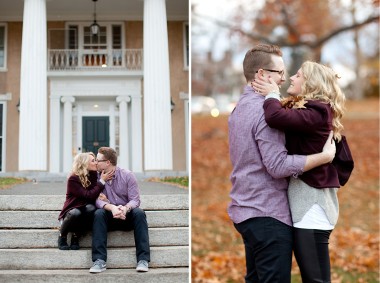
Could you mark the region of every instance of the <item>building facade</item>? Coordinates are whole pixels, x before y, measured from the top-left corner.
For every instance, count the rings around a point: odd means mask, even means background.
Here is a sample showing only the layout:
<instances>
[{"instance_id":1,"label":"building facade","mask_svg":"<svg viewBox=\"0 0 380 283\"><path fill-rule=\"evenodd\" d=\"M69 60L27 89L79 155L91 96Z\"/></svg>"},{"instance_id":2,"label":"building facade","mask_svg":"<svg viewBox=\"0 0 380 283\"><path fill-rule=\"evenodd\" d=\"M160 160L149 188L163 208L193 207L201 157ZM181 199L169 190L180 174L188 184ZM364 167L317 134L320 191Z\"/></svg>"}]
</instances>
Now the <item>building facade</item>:
<instances>
[{"instance_id":1,"label":"building facade","mask_svg":"<svg viewBox=\"0 0 380 283\"><path fill-rule=\"evenodd\" d=\"M29 0L19 1L5 0L0 3L0 172L37 171L55 173L70 172L73 157L78 153L88 151L96 152L100 146L110 146L118 152L118 164L135 172L164 171L188 171L189 65L189 49L188 0L99 0L95 1L87 0Z\"/></svg>"}]
</instances>

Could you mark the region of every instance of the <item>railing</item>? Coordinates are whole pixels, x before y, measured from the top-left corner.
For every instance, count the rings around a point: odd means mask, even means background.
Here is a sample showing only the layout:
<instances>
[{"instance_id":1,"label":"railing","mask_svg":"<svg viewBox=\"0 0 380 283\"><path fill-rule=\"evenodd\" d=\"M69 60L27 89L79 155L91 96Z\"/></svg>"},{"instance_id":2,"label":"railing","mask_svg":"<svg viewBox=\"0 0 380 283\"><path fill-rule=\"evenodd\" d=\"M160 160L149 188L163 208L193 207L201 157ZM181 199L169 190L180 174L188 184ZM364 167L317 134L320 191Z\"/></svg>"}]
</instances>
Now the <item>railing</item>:
<instances>
[{"instance_id":1,"label":"railing","mask_svg":"<svg viewBox=\"0 0 380 283\"><path fill-rule=\"evenodd\" d=\"M103 49L99 50L69 49L50 49L48 52L48 71L79 70L89 70L102 68L116 70L143 70L143 53L142 49L115 49L109 50Z\"/></svg>"}]
</instances>

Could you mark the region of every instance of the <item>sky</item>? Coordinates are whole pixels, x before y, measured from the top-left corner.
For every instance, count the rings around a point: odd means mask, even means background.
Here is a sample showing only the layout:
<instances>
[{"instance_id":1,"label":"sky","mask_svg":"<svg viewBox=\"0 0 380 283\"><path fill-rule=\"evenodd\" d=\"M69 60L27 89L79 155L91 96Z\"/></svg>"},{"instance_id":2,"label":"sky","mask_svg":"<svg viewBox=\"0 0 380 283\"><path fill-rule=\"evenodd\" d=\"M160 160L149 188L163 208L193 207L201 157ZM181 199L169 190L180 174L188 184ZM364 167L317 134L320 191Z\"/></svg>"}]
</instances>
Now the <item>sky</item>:
<instances>
[{"instance_id":1,"label":"sky","mask_svg":"<svg viewBox=\"0 0 380 283\"><path fill-rule=\"evenodd\" d=\"M235 46L231 46L234 42L227 30L218 28L211 20L201 20L193 16L192 19L192 48L193 52L201 53L210 50L211 46L215 46L212 51L214 60L218 60L222 58L225 51L229 49L236 49ZM354 51L354 47L352 39L352 33L346 32L339 35L325 44L322 53L322 62L329 63L332 68L341 75L340 85L343 87L356 78L355 72L352 70L355 63ZM214 19L227 20L231 12L235 8L237 1L248 7L252 11L257 10L263 6L266 0L191 0L192 5L196 5L195 11L199 14L205 16L210 19ZM242 51L235 54L234 61L238 69L241 65L245 52ZM372 11L370 11L362 6L359 10L358 20L361 20ZM379 31L376 24L375 24L367 28L369 34ZM284 58L285 64L289 64L289 51L283 49L284 53ZM352 0L342 0L345 5L349 5ZM363 47L366 44L365 39L360 42ZM244 28L245 23L241 24ZM351 19L345 19L348 21Z\"/></svg>"}]
</instances>

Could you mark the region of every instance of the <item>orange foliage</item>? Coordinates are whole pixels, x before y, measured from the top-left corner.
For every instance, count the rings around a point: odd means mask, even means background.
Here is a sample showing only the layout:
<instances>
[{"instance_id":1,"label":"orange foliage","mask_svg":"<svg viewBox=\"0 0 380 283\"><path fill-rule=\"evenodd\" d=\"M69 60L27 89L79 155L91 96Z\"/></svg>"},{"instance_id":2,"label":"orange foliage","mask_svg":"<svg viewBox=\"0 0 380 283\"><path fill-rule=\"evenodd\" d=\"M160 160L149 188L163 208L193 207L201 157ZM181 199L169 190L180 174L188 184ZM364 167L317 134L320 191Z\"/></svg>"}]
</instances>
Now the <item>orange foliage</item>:
<instances>
[{"instance_id":1,"label":"orange foliage","mask_svg":"<svg viewBox=\"0 0 380 283\"><path fill-rule=\"evenodd\" d=\"M231 164L229 159L228 142L228 117L223 116L218 118L194 116L192 120L192 282L244 282L245 266L244 246L240 236L233 226L226 211L229 200ZM338 267L348 272L353 271L361 273L371 272L378 272L379 264L379 114L379 99L363 101L351 101L347 103L348 113L344 121L345 131L355 162L355 168L349 182L339 191L340 215L337 225L330 238L330 252L332 268ZM333 282L343 282L337 274L333 274ZM294 260L292 273L298 273L298 269Z\"/></svg>"}]
</instances>

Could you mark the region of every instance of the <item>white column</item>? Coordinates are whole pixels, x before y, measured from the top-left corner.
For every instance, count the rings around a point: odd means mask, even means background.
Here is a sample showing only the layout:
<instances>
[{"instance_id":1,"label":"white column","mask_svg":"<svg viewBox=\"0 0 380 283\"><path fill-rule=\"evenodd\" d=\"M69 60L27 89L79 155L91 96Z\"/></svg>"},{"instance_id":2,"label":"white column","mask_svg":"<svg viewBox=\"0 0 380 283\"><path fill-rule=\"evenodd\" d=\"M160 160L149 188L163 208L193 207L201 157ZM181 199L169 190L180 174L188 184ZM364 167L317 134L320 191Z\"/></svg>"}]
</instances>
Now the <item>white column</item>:
<instances>
[{"instance_id":1,"label":"white column","mask_svg":"<svg viewBox=\"0 0 380 283\"><path fill-rule=\"evenodd\" d=\"M190 94L181 92L180 95L180 99L184 100L184 104L185 126L185 134L186 152L186 171L188 174L190 166L189 161L189 95Z\"/></svg>"},{"instance_id":2,"label":"white column","mask_svg":"<svg viewBox=\"0 0 380 283\"><path fill-rule=\"evenodd\" d=\"M171 120L170 97L170 87L168 41L166 11L165 0L144 0L144 148L145 152L144 156L145 170L172 170L172 133Z\"/></svg>"},{"instance_id":3,"label":"white column","mask_svg":"<svg viewBox=\"0 0 380 283\"><path fill-rule=\"evenodd\" d=\"M116 98L116 102L119 103L119 158L118 163L121 168L130 169L129 162L129 148L128 121L128 115L127 104L130 100L130 97L126 96L119 96Z\"/></svg>"},{"instance_id":4,"label":"white column","mask_svg":"<svg viewBox=\"0 0 380 283\"><path fill-rule=\"evenodd\" d=\"M60 172L60 147L61 143L60 134L60 96L50 97L50 141L49 168L49 172L56 173Z\"/></svg>"},{"instance_id":5,"label":"white column","mask_svg":"<svg viewBox=\"0 0 380 283\"><path fill-rule=\"evenodd\" d=\"M77 122L76 126L77 128L77 138L78 154L79 152L82 153L83 151L83 139L82 134L83 128L82 124L83 114L83 108L82 104L78 103L76 106ZM80 151L79 149L80 147ZM96 152L95 154L97 154Z\"/></svg>"},{"instance_id":6,"label":"white column","mask_svg":"<svg viewBox=\"0 0 380 283\"><path fill-rule=\"evenodd\" d=\"M132 172L143 172L143 166L142 162L143 158L142 139L142 104L141 102L142 98L139 94L139 96L133 96L131 103L131 122L132 120L131 127L131 150Z\"/></svg>"},{"instance_id":7,"label":"white column","mask_svg":"<svg viewBox=\"0 0 380 283\"><path fill-rule=\"evenodd\" d=\"M21 60L20 107L19 146L19 170L43 171L47 170L47 76L46 72L47 64L47 34L46 11L46 0L25 0L24 5L22 43Z\"/></svg>"},{"instance_id":8,"label":"white column","mask_svg":"<svg viewBox=\"0 0 380 283\"><path fill-rule=\"evenodd\" d=\"M112 102L109 106L109 145L110 147L115 149L116 139L115 119L116 114L115 113L115 104L113 103Z\"/></svg>"},{"instance_id":9,"label":"white column","mask_svg":"<svg viewBox=\"0 0 380 283\"><path fill-rule=\"evenodd\" d=\"M67 97L62 97L61 100L64 104L63 133L63 172L71 172L73 158L72 153L72 105L75 101L74 97L69 96Z\"/></svg>"}]
</instances>

